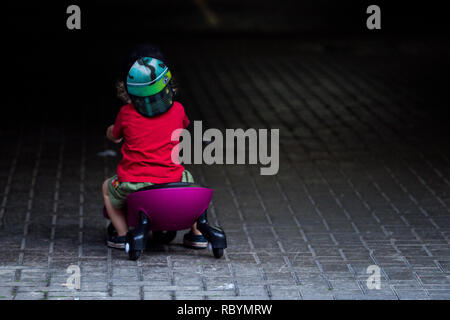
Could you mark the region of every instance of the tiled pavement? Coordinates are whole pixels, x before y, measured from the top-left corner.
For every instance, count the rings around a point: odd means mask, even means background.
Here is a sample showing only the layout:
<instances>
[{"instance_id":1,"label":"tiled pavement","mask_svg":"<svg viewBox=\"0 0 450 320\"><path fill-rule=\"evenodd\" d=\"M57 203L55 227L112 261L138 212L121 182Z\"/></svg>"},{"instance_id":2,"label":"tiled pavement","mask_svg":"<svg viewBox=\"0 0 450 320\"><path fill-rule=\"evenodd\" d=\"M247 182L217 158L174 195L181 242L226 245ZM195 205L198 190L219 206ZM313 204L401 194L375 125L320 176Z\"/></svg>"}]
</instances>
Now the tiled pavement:
<instances>
[{"instance_id":1,"label":"tiled pavement","mask_svg":"<svg viewBox=\"0 0 450 320\"><path fill-rule=\"evenodd\" d=\"M224 54L220 49L191 60L175 57L175 72L182 86L182 99L191 120L202 120L204 128L280 128L280 170L276 176L260 176L258 165L188 165L198 181L212 187L215 191L209 220L222 226L227 233L229 246L221 260L215 260L210 252L185 249L181 245L183 232L168 246L153 246L138 262L128 261L125 253L105 247L100 187L103 180L114 172L118 157L100 157L96 153L109 149L119 150L103 137L104 126L89 119L94 102L82 107L78 123L51 122L43 116L36 123L2 131L3 154L0 160L0 188L2 228L0 232L0 299L450 299L450 188L450 155L445 138L429 128L425 102L398 77L398 64L407 64L403 58L357 54L336 55L325 52L287 50L275 59L257 50ZM73 290L64 286L69 275L65 270L73 264L81 268L81 290ZM380 290L367 288L367 267L377 264L381 269L381 286ZM187 81L196 73L198 81Z\"/></svg>"}]
</instances>

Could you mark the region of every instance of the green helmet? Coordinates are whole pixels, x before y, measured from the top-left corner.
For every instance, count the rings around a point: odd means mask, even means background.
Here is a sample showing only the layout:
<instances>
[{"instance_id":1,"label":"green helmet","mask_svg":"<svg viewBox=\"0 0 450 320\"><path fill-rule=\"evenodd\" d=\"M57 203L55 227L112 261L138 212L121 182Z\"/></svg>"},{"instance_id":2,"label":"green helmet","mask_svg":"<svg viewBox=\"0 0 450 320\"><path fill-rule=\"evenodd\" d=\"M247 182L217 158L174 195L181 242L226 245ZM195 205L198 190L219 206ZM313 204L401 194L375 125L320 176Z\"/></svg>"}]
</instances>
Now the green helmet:
<instances>
[{"instance_id":1,"label":"green helmet","mask_svg":"<svg viewBox=\"0 0 450 320\"><path fill-rule=\"evenodd\" d=\"M137 111L141 114L148 117L156 116L169 110L173 104L173 94L170 82L172 76L170 71L163 61L149 57L142 57L133 64L128 73L127 80L127 91Z\"/></svg>"}]
</instances>

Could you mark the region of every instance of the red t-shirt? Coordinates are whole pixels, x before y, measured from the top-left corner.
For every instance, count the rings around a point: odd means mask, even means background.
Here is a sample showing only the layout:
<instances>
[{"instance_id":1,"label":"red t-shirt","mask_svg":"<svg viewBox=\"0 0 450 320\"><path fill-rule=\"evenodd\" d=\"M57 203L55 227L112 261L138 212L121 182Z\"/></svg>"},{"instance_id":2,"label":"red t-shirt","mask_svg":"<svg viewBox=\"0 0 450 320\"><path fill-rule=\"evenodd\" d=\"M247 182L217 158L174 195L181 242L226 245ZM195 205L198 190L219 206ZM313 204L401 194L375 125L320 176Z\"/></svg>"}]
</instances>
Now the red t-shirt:
<instances>
[{"instance_id":1,"label":"red t-shirt","mask_svg":"<svg viewBox=\"0 0 450 320\"><path fill-rule=\"evenodd\" d=\"M173 106L166 112L154 117L146 117L141 115L137 112L132 104L123 105L116 119L113 132L114 137L118 138L124 137L124 142L121 150L123 156L117 168L117 174L120 182L142 182L161 183L176 182L180 181L184 167L180 164L174 163L171 158L172 151L174 147L178 148L179 140L171 141L172 132L177 129L181 129L186 128L189 124L189 120L186 115L183 107L179 102L174 102Z\"/></svg>"}]
</instances>

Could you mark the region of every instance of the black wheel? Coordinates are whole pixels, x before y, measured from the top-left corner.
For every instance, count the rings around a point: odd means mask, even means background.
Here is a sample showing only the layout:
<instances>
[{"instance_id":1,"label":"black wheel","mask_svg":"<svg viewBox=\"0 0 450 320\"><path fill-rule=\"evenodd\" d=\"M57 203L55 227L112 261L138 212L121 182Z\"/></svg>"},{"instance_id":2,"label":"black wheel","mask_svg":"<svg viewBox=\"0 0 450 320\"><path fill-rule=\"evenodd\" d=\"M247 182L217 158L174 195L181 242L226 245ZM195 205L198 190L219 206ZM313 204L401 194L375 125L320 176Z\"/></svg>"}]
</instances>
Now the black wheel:
<instances>
[{"instance_id":1,"label":"black wheel","mask_svg":"<svg viewBox=\"0 0 450 320\"><path fill-rule=\"evenodd\" d=\"M134 261L138 260L141 254L141 251L139 250L130 250L128 254L129 254L129 259L133 261Z\"/></svg>"},{"instance_id":2,"label":"black wheel","mask_svg":"<svg viewBox=\"0 0 450 320\"><path fill-rule=\"evenodd\" d=\"M158 243L167 244L174 240L177 234L177 231L154 231L153 234L153 240Z\"/></svg>"},{"instance_id":3,"label":"black wheel","mask_svg":"<svg viewBox=\"0 0 450 320\"><path fill-rule=\"evenodd\" d=\"M221 258L223 255L224 249L222 248L213 248L213 254L215 258Z\"/></svg>"},{"instance_id":4,"label":"black wheel","mask_svg":"<svg viewBox=\"0 0 450 320\"><path fill-rule=\"evenodd\" d=\"M130 232L128 232L126 236L125 251L127 254L128 252L129 258L130 260L135 261L139 258L142 252L141 250L137 250L134 248L132 236Z\"/></svg>"}]
</instances>

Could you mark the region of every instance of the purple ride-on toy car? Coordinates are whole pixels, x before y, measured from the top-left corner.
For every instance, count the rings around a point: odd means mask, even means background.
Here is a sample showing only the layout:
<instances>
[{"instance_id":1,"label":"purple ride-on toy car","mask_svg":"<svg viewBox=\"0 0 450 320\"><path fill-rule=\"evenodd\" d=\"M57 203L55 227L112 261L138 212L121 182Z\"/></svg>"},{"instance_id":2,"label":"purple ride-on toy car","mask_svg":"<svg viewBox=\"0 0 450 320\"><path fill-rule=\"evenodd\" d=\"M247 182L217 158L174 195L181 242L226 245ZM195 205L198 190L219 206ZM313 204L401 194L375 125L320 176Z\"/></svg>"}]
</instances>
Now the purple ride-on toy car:
<instances>
[{"instance_id":1,"label":"purple ride-on toy car","mask_svg":"<svg viewBox=\"0 0 450 320\"><path fill-rule=\"evenodd\" d=\"M190 228L197 221L197 228L203 235L207 239L215 257L218 258L222 257L223 251L227 246L225 233L221 228L210 226L207 221L207 209L212 198L213 190L195 183L176 182L176 183L155 184L144 188L132 193L127 196L127 220L128 226L132 228L126 235L126 239L125 250L128 254L131 260L137 260L146 247L149 231L153 231L154 237L161 242L169 243L176 237L176 231ZM106 211L104 208L104 217L109 218Z\"/></svg>"}]
</instances>

